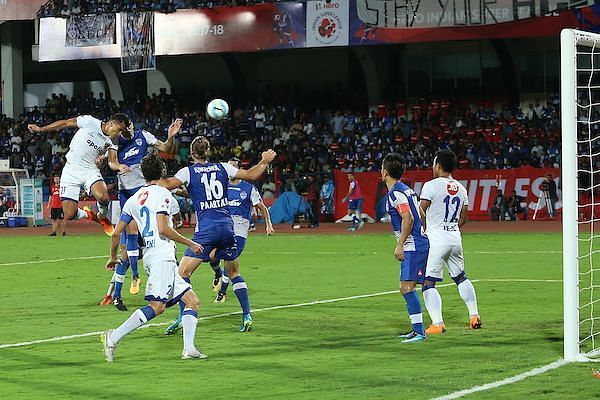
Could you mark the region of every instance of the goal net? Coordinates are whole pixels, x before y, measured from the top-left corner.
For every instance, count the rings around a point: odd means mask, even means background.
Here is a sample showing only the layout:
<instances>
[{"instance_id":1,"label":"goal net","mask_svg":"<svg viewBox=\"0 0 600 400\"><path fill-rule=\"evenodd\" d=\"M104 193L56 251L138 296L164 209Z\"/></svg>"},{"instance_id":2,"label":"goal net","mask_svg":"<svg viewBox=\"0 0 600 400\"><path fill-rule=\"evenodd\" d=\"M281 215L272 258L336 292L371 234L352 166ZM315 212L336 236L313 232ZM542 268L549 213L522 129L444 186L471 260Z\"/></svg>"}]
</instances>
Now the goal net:
<instances>
[{"instance_id":1,"label":"goal net","mask_svg":"<svg viewBox=\"0 0 600 400\"><path fill-rule=\"evenodd\" d=\"M561 107L562 141L563 245L564 344L564 358L570 361L585 361L600 356L600 35L567 29L561 32Z\"/></svg>"}]
</instances>

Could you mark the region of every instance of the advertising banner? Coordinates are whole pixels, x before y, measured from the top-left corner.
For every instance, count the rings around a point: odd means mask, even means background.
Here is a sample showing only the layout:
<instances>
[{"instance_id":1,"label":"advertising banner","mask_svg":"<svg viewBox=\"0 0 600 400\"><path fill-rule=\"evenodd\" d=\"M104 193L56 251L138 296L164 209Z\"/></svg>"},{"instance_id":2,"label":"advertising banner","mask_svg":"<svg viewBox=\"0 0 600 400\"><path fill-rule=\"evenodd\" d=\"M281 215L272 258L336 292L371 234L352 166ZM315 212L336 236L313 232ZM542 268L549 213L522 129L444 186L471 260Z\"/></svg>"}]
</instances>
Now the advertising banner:
<instances>
[{"instance_id":1,"label":"advertising banner","mask_svg":"<svg viewBox=\"0 0 600 400\"><path fill-rule=\"evenodd\" d=\"M562 207L562 198L560 176L560 169L545 169L529 167L523 167L515 169L499 170L459 170L454 173L454 178L460 181L467 189L469 200L469 219L476 220L490 220L488 211L495 198L498 184L507 198L513 190L527 202L530 219L533 214L542 192L541 186L547 174L551 174L558 188L558 201L555 206L559 213ZM379 200L387 194L387 188L381 180L381 176L379 172L354 173L355 178L359 183L364 198L363 211L375 218L377 214L376 209ZM341 201L348 191L348 179L346 173L336 170L334 174L335 182L335 219L341 218L346 214L347 205ZM418 195L424 183L432 179L432 170L410 170L405 172L402 180L415 190ZM546 217L545 204L541 201L540 209Z\"/></svg>"},{"instance_id":2,"label":"advertising banner","mask_svg":"<svg viewBox=\"0 0 600 400\"><path fill-rule=\"evenodd\" d=\"M116 19L115 14L102 14L98 15L91 15L73 16L66 20L66 46L72 47L98 46L116 44Z\"/></svg>"},{"instance_id":3,"label":"advertising banner","mask_svg":"<svg viewBox=\"0 0 600 400\"><path fill-rule=\"evenodd\" d=\"M343 46L348 46L349 30L349 4L351 0L324 0L320 1L311 1L307 2L306 18L306 47Z\"/></svg>"},{"instance_id":4,"label":"advertising banner","mask_svg":"<svg viewBox=\"0 0 600 400\"><path fill-rule=\"evenodd\" d=\"M148 70L152 70L156 68L156 58L154 52L154 14L151 12L134 12L130 13L121 13L122 38L121 47L121 69L123 73Z\"/></svg>"}]
</instances>

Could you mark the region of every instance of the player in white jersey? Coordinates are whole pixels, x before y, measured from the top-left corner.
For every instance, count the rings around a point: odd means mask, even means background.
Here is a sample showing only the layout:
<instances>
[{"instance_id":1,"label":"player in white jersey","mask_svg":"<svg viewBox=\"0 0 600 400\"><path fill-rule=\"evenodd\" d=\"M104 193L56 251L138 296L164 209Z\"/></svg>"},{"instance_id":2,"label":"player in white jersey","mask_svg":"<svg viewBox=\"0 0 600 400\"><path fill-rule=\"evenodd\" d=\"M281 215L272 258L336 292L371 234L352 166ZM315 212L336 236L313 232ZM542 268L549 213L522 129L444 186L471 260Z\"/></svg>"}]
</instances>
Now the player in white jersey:
<instances>
[{"instance_id":1,"label":"player in white jersey","mask_svg":"<svg viewBox=\"0 0 600 400\"><path fill-rule=\"evenodd\" d=\"M96 163L97 158L102 156L111 148L115 148L114 140L129 126L129 119L125 114L116 113L107 122L103 122L89 115L85 115L65 120L60 120L42 127L32 124L28 124L28 129L33 133L57 131L67 128L79 128L72 139L66 157L67 161L61 173L60 186L60 196L65 219L71 220L90 219L102 225L106 234L111 235L113 231L113 227L107 217L109 202L110 201L107 187ZM81 186L98 201L98 214L87 207L83 209L77 207Z\"/></svg>"},{"instance_id":2,"label":"player in white jersey","mask_svg":"<svg viewBox=\"0 0 600 400\"><path fill-rule=\"evenodd\" d=\"M449 274L456 284L460 295L468 308L470 316L470 328L475 329L481 328L481 321L479 316L476 296L474 287L465 274L462 242L460 228L467 222L468 197L467 192L463 185L452 177L452 172L457 168L457 157L451 150L440 150L434 159L433 168L434 179L424 184L421 193L420 207L426 218L426 232L430 242L430 247L423 287L423 296L425 305L432 320L432 325L426 330L426 334L439 334L445 332L446 328L442 316L442 301L439 293L435 286L436 282L442 281L444 263L446 264Z\"/></svg>"},{"instance_id":3,"label":"player in white jersey","mask_svg":"<svg viewBox=\"0 0 600 400\"><path fill-rule=\"evenodd\" d=\"M112 362L117 344L123 337L155 317L163 313L165 309L181 301L185 303L183 319L183 338L184 346L181 359L206 358L196 347L194 343L199 301L190 284L182 279L177 272L176 249L175 242L187 245L191 251L197 254L202 252L203 246L181 235L174 230L170 215L173 199L170 191L157 185L163 174L165 167L161 159L155 155L148 155L143 160L141 166L147 185L142 187L126 202L119 221L112 236L110 258L107 264L107 269L117 264L117 251L121 235L131 221L135 220L145 245L143 256L144 267L148 275L148 279L145 292L145 300L149 301L148 305L137 310L117 329L104 331L102 339L106 361Z\"/></svg>"}]
</instances>

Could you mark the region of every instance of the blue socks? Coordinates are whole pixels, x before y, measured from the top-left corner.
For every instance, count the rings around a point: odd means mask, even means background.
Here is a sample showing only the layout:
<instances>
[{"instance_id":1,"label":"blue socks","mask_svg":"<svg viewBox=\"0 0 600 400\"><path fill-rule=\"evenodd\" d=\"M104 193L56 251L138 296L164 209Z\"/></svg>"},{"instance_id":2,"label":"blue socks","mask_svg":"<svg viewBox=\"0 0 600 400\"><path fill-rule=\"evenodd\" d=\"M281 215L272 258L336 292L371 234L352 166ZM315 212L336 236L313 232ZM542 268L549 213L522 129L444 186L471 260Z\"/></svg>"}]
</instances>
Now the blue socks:
<instances>
[{"instance_id":1,"label":"blue socks","mask_svg":"<svg viewBox=\"0 0 600 400\"><path fill-rule=\"evenodd\" d=\"M407 308L411 323L414 331L419 334L425 335L423 324L422 310L420 300L416 291L414 290L403 295L407 304Z\"/></svg>"},{"instance_id":2,"label":"blue socks","mask_svg":"<svg viewBox=\"0 0 600 400\"><path fill-rule=\"evenodd\" d=\"M351 227L354 228L355 228L355 226L358 221L358 219L354 213L352 216L352 223Z\"/></svg>"},{"instance_id":3,"label":"blue socks","mask_svg":"<svg viewBox=\"0 0 600 400\"><path fill-rule=\"evenodd\" d=\"M125 277L126 272L129 266L129 260L124 260L117 264L114 276L114 287L113 298L117 298L121 297L121 292Z\"/></svg>"},{"instance_id":4,"label":"blue socks","mask_svg":"<svg viewBox=\"0 0 600 400\"><path fill-rule=\"evenodd\" d=\"M244 315L250 314L250 306L249 302L247 286L245 282L241 276L237 276L231 280L234 292L236 295L241 306Z\"/></svg>"},{"instance_id":5,"label":"blue socks","mask_svg":"<svg viewBox=\"0 0 600 400\"><path fill-rule=\"evenodd\" d=\"M138 234L127 234L126 241L126 246L127 254L132 271L133 278L139 278L138 263L139 254L138 241Z\"/></svg>"},{"instance_id":6,"label":"blue socks","mask_svg":"<svg viewBox=\"0 0 600 400\"><path fill-rule=\"evenodd\" d=\"M220 260L216 260L214 261L210 261L210 265L213 270L215 273L215 278L218 278L222 276L222 272L220 266L219 268L220 262Z\"/></svg>"},{"instance_id":7,"label":"blue socks","mask_svg":"<svg viewBox=\"0 0 600 400\"><path fill-rule=\"evenodd\" d=\"M230 280L229 279L226 269L223 269L221 279L221 287L219 291L220 294L225 295L229 285Z\"/></svg>"}]
</instances>

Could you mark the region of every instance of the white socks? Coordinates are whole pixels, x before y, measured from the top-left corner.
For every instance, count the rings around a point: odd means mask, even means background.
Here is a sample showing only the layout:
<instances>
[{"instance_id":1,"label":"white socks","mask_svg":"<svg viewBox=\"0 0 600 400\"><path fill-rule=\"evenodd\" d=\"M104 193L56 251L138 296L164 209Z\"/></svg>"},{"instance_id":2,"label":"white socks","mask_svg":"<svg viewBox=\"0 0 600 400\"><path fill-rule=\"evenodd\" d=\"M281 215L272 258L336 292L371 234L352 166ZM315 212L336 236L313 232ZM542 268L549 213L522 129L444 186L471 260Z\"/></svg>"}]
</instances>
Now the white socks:
<instances>
[{"instance_id":1,"label":"white socks","mask_svg":"<svg viewBox=\"0 0 600 400\"><path fill-rule=\"evenodd\" d=\"M432 323L438 325L443 323L442 314L442 300L437 288L432 287L422 292L423 295L425 306L432 320Z\"/></svg>"},{"instance_id":2,"label":"white socks","mask_svg":"<svg viewBox=\"0 0 600 400\"><path fill-rule=\"evenodd\" d=\"M131 332L138 328L147 322L147 318L142 309L138 309L133 313L131 315L123 324L113 331L109 338L111 342L115 345L125 336Z\"/></svg>"},{"instance_id":3,"label":"white socks","mask_svg":"<svg viewBox=\"0 0 600 400\"><path fill-rule=\"evenodd\" d=\"M196 329L198 321L197 315L197 311L187 308L184 310L184 314L182 318L184 350L187 352L191 352L196 350L194 342L195 338Z\"/></svg>"},{"instance_id":4,"label":"white socks","mask_svg":"<svg viewBox=\"0 0 600 400\"><path fill-rule=\"evenodd\" d=\"M461 297L465 303L468 308L470 316L478 315L478 309L476 295L474 287L471 282L467 279L466 279L458 285L458 290Z\"/></svg>"}]
</instances>

